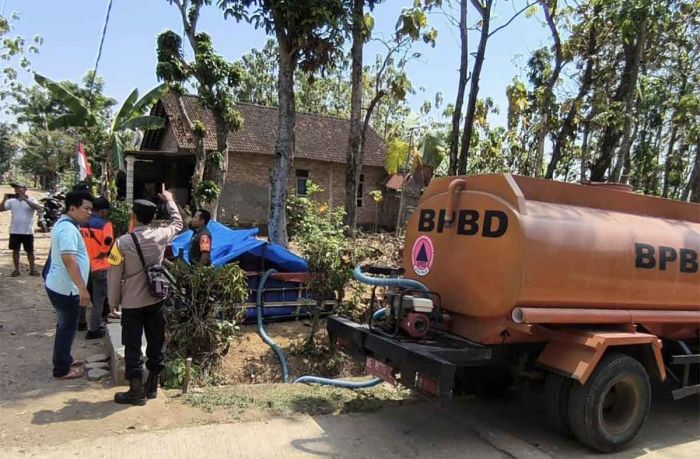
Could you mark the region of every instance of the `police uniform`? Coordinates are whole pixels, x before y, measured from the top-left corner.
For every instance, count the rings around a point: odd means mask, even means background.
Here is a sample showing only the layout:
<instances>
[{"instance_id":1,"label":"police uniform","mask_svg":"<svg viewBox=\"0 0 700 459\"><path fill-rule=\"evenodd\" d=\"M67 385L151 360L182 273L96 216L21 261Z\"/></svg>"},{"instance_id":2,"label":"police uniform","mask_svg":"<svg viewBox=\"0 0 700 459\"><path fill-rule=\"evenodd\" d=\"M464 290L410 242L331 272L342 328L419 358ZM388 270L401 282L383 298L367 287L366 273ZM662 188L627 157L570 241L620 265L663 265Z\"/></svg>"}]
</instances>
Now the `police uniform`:
<instances>
[{"instance_id":1,"label":"police uniform","mask_svg":"<svg viewBox=\"0 0 700 459\"><path fill-rule=\"evenodd\" d=\"M165 319L161 300L151 295L149 291L148 280L131 235L127 234L118 238L110 253L108 260L111 266L108 277L108 293L109 303L112 308L122 306L122 341L125 347L125 367L126 379L130 381L131 389L127 396L132 392L135 383L143 390L141 383L143 371L141 348L141 336L145 332L147 344L147 359L146 366L150 372L145 390L149 391L149 385L153 385L153 398L157 387L157 377L164 368ZM162 263L166 247L183 228L183 222L174 201L168 201L166 205L170 220L169 227L153 229L146 225L136 226L133 230L141 248L146 267ZM157 207L152 202L144 200L135 200L134 209L143 209L155 214ZM114 399L120 403L132 403L117 400L118 393Z\"/></svg>"},{"instance_id":2,"label":"police uniform","mask_svg":"<svg viewBox=\"0 0 700 459\"><path fill-rule=\"evenodd\" d=\"M194 265L203 265L200 261L203 252L211 253L212 241L212 236L206 225L205 225L194 232L191 242L189 253L189 262ZM209 261L206 265L211 264L211 258L210 256Z\"/></svg>"}]
</instances>

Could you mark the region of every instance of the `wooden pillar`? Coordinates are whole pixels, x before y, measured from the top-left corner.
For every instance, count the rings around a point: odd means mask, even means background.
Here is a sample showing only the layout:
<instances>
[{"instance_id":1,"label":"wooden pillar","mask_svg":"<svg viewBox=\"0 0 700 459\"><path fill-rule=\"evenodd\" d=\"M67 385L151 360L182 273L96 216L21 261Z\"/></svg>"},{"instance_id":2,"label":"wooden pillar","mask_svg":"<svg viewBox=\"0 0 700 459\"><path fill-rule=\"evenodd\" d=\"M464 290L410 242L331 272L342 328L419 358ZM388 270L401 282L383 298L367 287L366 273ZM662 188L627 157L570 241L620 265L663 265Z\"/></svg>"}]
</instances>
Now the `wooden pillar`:
<instances>
[{"instance_id":1,"label":"wooden pillar","mask_svg":"<svg viewBox=\"0 0 700 459\"><path fill-rule=\"evenodd\" d=\"M126 163L126 200L128 204L133 204L134 192L134 165L136 158L130 155L125 157Z\"/></svg>"}]
</instances>

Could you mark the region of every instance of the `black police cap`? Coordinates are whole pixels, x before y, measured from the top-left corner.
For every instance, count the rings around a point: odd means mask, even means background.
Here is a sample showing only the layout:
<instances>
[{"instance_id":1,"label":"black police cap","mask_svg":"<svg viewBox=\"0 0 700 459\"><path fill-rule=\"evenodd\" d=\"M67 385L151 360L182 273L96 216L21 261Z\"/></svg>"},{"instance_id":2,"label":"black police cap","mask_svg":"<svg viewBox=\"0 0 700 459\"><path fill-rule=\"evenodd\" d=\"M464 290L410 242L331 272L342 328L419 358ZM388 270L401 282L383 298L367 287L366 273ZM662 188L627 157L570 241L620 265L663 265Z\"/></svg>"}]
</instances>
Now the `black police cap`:
<instances>
[{"instance_id":1,"label":"black police cap","mask_svg":"<svg viewBox=\"0 0 700 459\"><path fill-rule=\"evenodd\" d=\"M134 201L133 206L133 211L141 213L151 213L155 215L157 208L156 204L148 200L139 199Z\"/></svg>"}]
</instances>

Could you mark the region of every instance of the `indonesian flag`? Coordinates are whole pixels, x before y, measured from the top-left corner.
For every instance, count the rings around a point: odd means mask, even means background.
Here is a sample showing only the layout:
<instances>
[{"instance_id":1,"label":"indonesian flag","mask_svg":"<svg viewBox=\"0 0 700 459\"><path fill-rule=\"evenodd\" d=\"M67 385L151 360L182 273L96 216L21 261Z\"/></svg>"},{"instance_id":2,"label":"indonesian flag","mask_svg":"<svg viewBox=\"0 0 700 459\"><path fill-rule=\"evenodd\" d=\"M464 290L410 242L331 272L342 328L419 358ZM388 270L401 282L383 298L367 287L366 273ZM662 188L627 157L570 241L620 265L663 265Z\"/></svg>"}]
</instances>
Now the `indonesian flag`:
<instances>
[{"instance_id":1,"label":"indonesian flag","mask_svg":"<svg viewBox=\"0 0 700 459\"><path fill-rule=\"evenodd\" d=\"M77 161L79 172L79 179L84 180L87 176L91 176L91 169L85 152L82 143L79 142L77 152Z\"/></svg>"}]
</instances>

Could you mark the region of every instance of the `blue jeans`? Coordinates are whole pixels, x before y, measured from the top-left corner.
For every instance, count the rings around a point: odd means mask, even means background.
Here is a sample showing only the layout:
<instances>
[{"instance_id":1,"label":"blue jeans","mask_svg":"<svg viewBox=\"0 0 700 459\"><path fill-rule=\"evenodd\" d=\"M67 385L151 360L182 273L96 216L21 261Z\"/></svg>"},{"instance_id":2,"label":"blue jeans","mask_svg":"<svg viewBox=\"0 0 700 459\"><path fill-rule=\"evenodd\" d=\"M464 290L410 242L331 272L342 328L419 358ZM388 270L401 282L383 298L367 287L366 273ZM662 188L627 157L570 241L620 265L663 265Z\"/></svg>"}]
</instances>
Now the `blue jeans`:
<instances>
[{"instance_id":1,"label":"blue jeans","mask_svg":"<svg viewBox=\"0 0 700 459\"><path fill-rule=\"evenodd\" d=\"M57 322L52 361L53 363L53 377L61 377L67 374L73 361L71 353L72 346L78 327L78 319L80 310L79 299L79 295L72 295L68 296L57 293L47 288L47 292L50 300L57 314Z\"/></svg>"}]
</instances>

